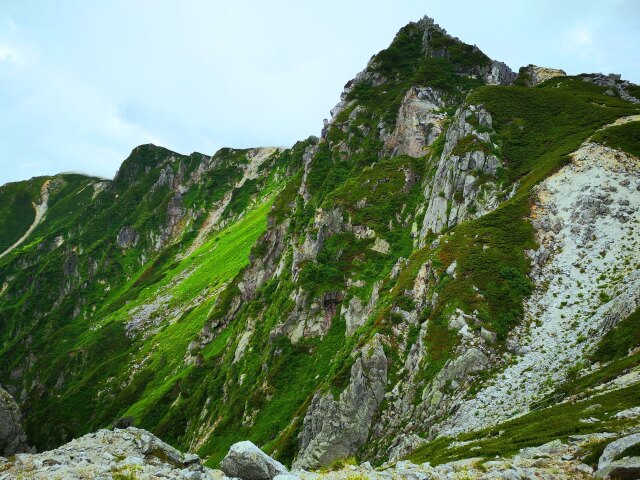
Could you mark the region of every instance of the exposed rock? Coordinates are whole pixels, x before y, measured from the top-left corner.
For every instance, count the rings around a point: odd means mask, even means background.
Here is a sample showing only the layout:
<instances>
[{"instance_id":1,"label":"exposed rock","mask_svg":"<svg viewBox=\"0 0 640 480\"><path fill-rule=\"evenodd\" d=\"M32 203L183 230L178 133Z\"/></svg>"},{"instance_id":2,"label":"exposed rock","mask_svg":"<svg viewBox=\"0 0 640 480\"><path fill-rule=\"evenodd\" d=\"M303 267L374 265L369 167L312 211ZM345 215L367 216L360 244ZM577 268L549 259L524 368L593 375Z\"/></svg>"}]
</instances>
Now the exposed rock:
<instances>
[{"instance_id":1,"label":"exposed rock","mask_svg":"<svg viewBox=\"0 0 640 480\"><path fill-rule=\"evenodd\" d=\"M604 477L605 475L601 473L615 460L619 459L622 453L627 449L634 446L640 445L640 433L637 433L620 438L608 444L600 457L598 464L598 475ZM636 466L640 468L640 464L636 462Z\"/></svg>"},{"instance_id":2,"label":"exposed rock","mask_svg":"<svg viewBox=\"0 0 640 480\"><path fill-rule=\"evenodd\" d=\"M29 451L27 443L27 438L22 426L22 417L20 409L12 396L0 387L0 455L7 456Z\"/></svg>"},{"instance_id":3,"label":"exposed rock","mask_svg":"<svg viewBox=\"0 0 640 480\"><path fill-rule=\"evenodd\" d=\"M299 190L299 193L302 197L305 204L310 200L311 196L307 186L307 179L313 157L318 150L318 145L319 144L315 143L310 145L306 148L302 158L303 166L303 176Z\"/></svg>"},{"instance_id":4,"label":"exposed rock","mask_svg":"<svg viewBox=\"0 0 640 480\"><path fill-rule=\"evenodd\" d=\"M577 459L580 446L564 444L555 441L546 445L521 450L518 454L508 458L496 457L490 460L480 457L471 457L435 466L428 463L416 464L406 460L385 463L381 468L373 469L369 463L358 465L348 465L339 470L324 472L309 472L301 470L293 471L302 480L352 480L356 479L379 480L405 479L412 480L517 480L531 479L552 480L587 480L593 478L592 468ZM450 446L463 446L454 443Z\"/></svg>"},{"instance_id":5,"label":"exposed rock","mask_svg":"<svg viewBox=\"0 0 640 480\"><path fill-rule=\"evenodd\" d=\"M626 457L612 462L597 471L596 478L610 479L615 480L636 480L640 478L640 457Z\"/></svg>"},{"instance_id":6,"label":"exposed rock","mask_svg":"<svg viewBox=\"0 0 640 480\"><path fill-rule=\"evenodd\" d=\"M279 225L270 227L258 242L262 246L261 250L265 252L258 256L251 257L252 262L243 275L242 280L239 284L238 287L242 293L243 300L247 301L253 298L258 288L259 288L274 275L281 256L287 246L286 238L287 230L291 221L287 219Z\"/></svg>"},{"instance_id":7,"label":"exposed rock","mask_svg":"<svg viewBox=\"0 0 640 480\"><path fill-rule=\"evenodd\" d=\"M426 443L427 443L427 440L415 434L411 434L407 435L402 435L397 437L392 444L388 451L388 462L393 462L404 457Z\"/></svg>"},{"instance_id":8,"label":"exposed rock","mask_svg":"<svg viewBox=\"0 0 640 480\"><path fill-rule=\"evenodd\" d=\"M304 338L322 336L326 334L331 326L331 321L343 299L343 293L338 291L328 292L317 298L312 298L309 293L300 287L294 292L292 292L291 297L295 305L293 309L282 323L277 326L270 334L271 339L283 335L287 335L294 344Z\"/></svg>"},{"instance_id":9,"label":"exposed rock","mask_svg":"<svg viewBox=\"0 0 640 480\"><path fill-rule=\"evenodd\" d=\"M352 296L346 307L346 309L343 304L342 312L346 322L346 336L350 336L360 327L365 324L367 319L373 311L378 299L379 289L381 282L376 282L373 287L371 297L365 306L357 296Z\"/></svg>"},{"instance_id":10,"label":"exposed rock","mask_svg":"<svg viewBox=\"0 0 640 480\"><path fill-rule=\"evenodd\" d=\"M505 63L498 61L492 61L486 73L484 73L483 77L486 83L490 85L511 85L516 78L516 74Z\"/></svg>"},{"instance_id":11,"label":"exposed rock","mask_svg":"<svg viewBox=\"0 0 640 480\"><path fill-rule=\"evenodd\" d=\"M492 147L491 136L487 131L492 129L492 117L482 106L470 105L458 110L445 136L445 146L438 162L437 170L434 177L426 183L425 198L428 203L419 238L424 239L430 231L437 234L446 227L451 227L468 218L475 218L489 212L498 206L496 185L490 181L479 182L479 176L488 177L495 176L498 168L501 164L497 157L490 152Z\"/></svg>"},{"instance_id":12,"label":"exposed rock","mask_svg":"<svg viewBox=\"0 0 640 480\"><path fill-rule=\"evenodd\" d=\"M117 243L120 248L128 248L135 245L139 239L139 235L133 227L127 226L122 228L118 234L117 239Z\"/></svg>"},{"instance_id":13,"label":"exposed rock","mask_svg":"<svg viewBox=\"0 0 640 480\"><path fill-rule=\"evenodd\" d=\"M267 455L250 441L243 441L233 444L228 453L222 461L220 467L225 474L230 477L234 477L244 480L271 480L280 475L287 475L288 471L283 465Z\"/></svg>"},{"instance_id":14,"label":"exposed rock","mask_svg":"<svg viewBox=\"0 0 640 480\"><path fill-rule=\"evenodd\" d=\"M303 428L299 437L300 449L294 464L294 468L314 468L331 465L334 461L354 455L359 447L366 442L373 416L384 398L387 375L387 360L378 335L364 348L351 369L350 383L335 401L331 393L318 391L314 396L303 422Z\"/></svg>"},{"instance_id":15,"label":"exposed rock","mask_svg":"<svg viewBox=\"0 0 640 480\"><path fill-rule=\"evenodd\" d=\"M74 440L56 449L38 454L17 454L15 458L0 465L0 479L27 478L38 480L61 478L67 479L84 478L136 478L205 479L220 479L222 475L202 465L200 458L193 454L183 454L146 431L131 427L127 429L101 430Z\"/></svg>"},{"instance_id":16,"label":"exposed rock","mask_svg":"<svg viewBox=\"0 0 640 480\"><path fill-rule=\"evenodd\" d=\"M531 273L537 288L525 302L525 317L537 321L521 325L513 330L506 344L516 346L517 356L505 355L502 362L504 367L494 379L476 393L475 397L464 402L439 430L441 435L454 435L459 432L486 427L527 411L528 406L550 392L544 382L563 382L570 368L580 362L606 332L640 306L640 273L628 265L640 258L640 244L634 240L637 236L633 226L640 222L640 209L631 210L623 217L617 214L621 199L629 200L632 205L640 205L640 192L633 187L640 177L637 159L615 150L587 142L572 155L572 161L537 186L537 197L532 208L532 223L536 230L536 242L546 248L540 254L540 265L535 265ZM630 373L598 388L621 388L613 383L627 385L638 381L638 373ZM600 275L612 271L621 272L617 277L607 277L607 301L603 301Z\"/></svg>"},{"instance_id":17,"label":"exposed rock","mask_svg":"<svg viewBox=\"0 0 640 480\"><path fill-rule=\"evenodd\" d=\"M531 64L527 65L529 66L519 68L519 77L525 85L533 87L549 79L561 76L566 76L566 72L560 69L541 67Z\"/></svg>"},{"instance_id":18,"label":"exposed rock","mask_svg":"<svg viewBox=\"0 0 640 480\"><path fill-rule=\"evenodd\" d=\"M621 75L610 73L612 74L604 75L600 73L596 74L585 74L581 75L582 80L604 87L608 87L606 94L622 98L624 100L634 103L640 103L640 99L633 96L628 92L627 87L633 85L629 82L621 79Z\"/></svg>"},{"instance_id":19,"label":"exposed rock","mask_svg":"<svg viewBox=\"0 0 640 480\"><path fill-rule=\"evenodd\" d=\"M640 417L640 407L632 407L632 408L621 411L615 414L616 419L617 418L635 418Z\"/></svg>"},{"instance_id":20,"label":"exposed rock","mask_svg":"<svg viewBox=\"0 0 640 480\"><path fill-rule=\"evenodd\" d=\"M301 480L299 476L289 473L285 474L280 474L273 478L273 480Z\"/></svg>"},{"instance_id":21,"label":"exposed rock","mask_svg":"<svg viewBox=\"0 0 640 480\"><path fill-rule=\"evenodd\" d=\"M421 418L427 420L440 417L453 408L459 401L460 391L466 391L472 380L472 374L486 369L490 364L488 356L478 348L470 348L455 358L448 361L432 381L425 388L422 393Z\"/></svg>"},{"instance_id":22,"label":"exposed rock","mask_svg":"<svg viewBox=\"0 0 640 480\"><path fill-rule=\"evenodd\" d=\"M440 93L431 87L412 87L407 92L400 106L394 132L386 139L384 150L391 156L405 154L415 157L419 157L427 154L426 148L433 143L442 132L446 115L442 109L446 106Z\"/></svg>"},{"instance_id":23,"label":"exposed rock","mask_svg":"<svg viewBox=\"0 0 640 480\"><path fill-rule=\"evenodd\" d=\"M385 240L377 236L372 247L371 247L373 251L375 251L379 253L386 254L389 252L390 248L390 244Z\"/></svg>"},{"instance_id":24,"label":"exposed rock","mask_svg":"<svg viewBox=\"0 0 640 480\"><path fill-rule=\"evenodd\" d=\"M334 208L329 210L318 209L315 215L313 232L307 232L303 242L294 249L293 256L292 272L295 280L299 271L299 265L304 262L310 260L315 260L324 243L325 238L346 229L350 230L351 226L343 222L343 214L341 208Z\"/></svg>"},{"instance_id":25,"label":"exposed rock","mask_svg":"<svg viewBox=\"0 0 640 480\"><path fill-rule=\"evenodd\" d=\"M451 276L455 278L455 274L457 266L457 262L455 260L447 267L446 272L449 276Z\"/></svg>"}]
</instances>

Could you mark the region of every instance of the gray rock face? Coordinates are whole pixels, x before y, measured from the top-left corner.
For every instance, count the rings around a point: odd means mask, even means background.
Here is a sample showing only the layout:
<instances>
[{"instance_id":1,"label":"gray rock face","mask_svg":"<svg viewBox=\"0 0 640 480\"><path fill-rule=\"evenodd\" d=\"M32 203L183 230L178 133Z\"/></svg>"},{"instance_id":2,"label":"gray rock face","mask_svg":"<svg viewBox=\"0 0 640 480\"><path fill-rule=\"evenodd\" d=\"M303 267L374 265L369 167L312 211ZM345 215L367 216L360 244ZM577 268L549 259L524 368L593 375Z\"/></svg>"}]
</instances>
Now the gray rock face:
<instances>
[{"instance_id":1,"label":"gray rock face","mask_svg":"<svg viewBox=\"0 0 640 480\"><path fill-rule=\"evenodd\" d=\"M627 101L634 103L640 103L640 99L633 96L627 91L627 87L632 85L629 81L621 80L621 76L618 74L611 74L607 75L599 74L581 75L582 80L601 86L608 88L609 89L604 93L611 96L617 96Z\"/></svg>"},{"instance_id":2,"label":"gray rock face","mask_svg":"<svg viewBox=\"0 0 640 480\"><path fill-rule=\"evenodd\" d=\"M487 368L491 364L487 355L478 348L470 348L459 356L447 362L442 369L424 390L422 395L421 412L420 417L428 421L434 418L439 418L449 411L459 402L460 392L465 391L465 386L471 379L471 375Z\"/></svg>"},{"instance_id":3,"label":"gray rock face","mask_svg":"<svg viewBox=\"0 0 640 480\"><path fill-rule=\"evenodd\" d=\"M56 449L38 454L17 454L14 459L0 464L0 479L28 478L33 479L128 478L212 479L220 478L220 474L203 466L200 458L193 454L183 454L144 430L131 427L127 429L101 430L74 440Z\"/></svg>"},{"instance_id":4,"label":"gray rock face","mask_svg":"<svg viewBox=\"0 0 640 480\"><path fill-rule=\"evenodd\" d=\"M607 469L626 449L640 444L640 433L630 435L616 440L607 445L600 458L598 464L598 473L603 479L606 475L601 473L607 471L606 476L610 473ZM636 466L640 472L640 459L637 459ZM630 478L637 478L635 477L627 477Z\"/></svg>"},{"instance_id":5,"label":"gray rock face","mask_svg":"<svg viewBox=\"0 0 640 480\"><path fill-rule=\"evenodd\" d=\"M133 246L138 242L139 236L135 229L129 226L122 228L118 234L117 239L117 243L120 248L127 248Z\"/></svg>"},{"instance_id":6,"label":"gray rock face","mask_svg":"<svg viewBox=\"0 0 640 480\"><path fill-rule=\"evenodd\" d=\"M428 202L420 236L422 239L431 231L437 234L443 229L457 224L466 219L478 217L496 208L498 204L496 196L497 188L495 183L486 179L495 176L501 164L497 157L490 153L493 145L491 141L492 117L482 106L469 105L458 110L446 134L444 149L439 160L434 178L427 182L425 190L425 198Z\"/></svg>"},{"instance_id":7,"label":"gray rock face","mask_svg":"<svg viewBox=\"0 0 640 480\"><path fill-rule=\"evenodd\" d=\"M512 84L516 77L516 74L505 63L497 61L492 61L487 72L482 76L488 85L508 85Z\"/></svg>"},{"instance_id":8,"label":"gray rock face","mask_svg":"<svg viewBox=\"0 0 640 480\"><path fill-rule=\"evenodd\" d=\"M395 131L387 138L384 149L391 156L404 154L416 157L425 155L427 146L431 145L442 132L446 115L442 110L445 104L440 93L429 87L412 87L407 92L401 104L396 122Z\"/></svg>"},{"instance_id":9,"label":"gray rock face","mask_svg":"<svg viewBox=\"0 0 640 480\"><path fill-rule=\"evenodd\" d=\"M343 305L341 312L345 319L346 323L346 336L351 336L360 327L365 324L367 319L373 311L379 297L380 282L376 282L373 287L372 293L370 298L366 305L361 302L359 298L355 296L350 299L347 305Z\"/></svg>"},{"instance_id":10,"label":"gray rock face","mask_svg":"<svg viewBox=\"0 0 640 480\"><path fill-rule=\"evenodd\" d=\"M303 430L299 436L300 450L293 465L295 469L316 468L332 464L336 460L352 456L367 440L373 416L384 398L387 379L387 361L382 345L376 336L363 350L351 369L350 383L336 401L330 392L318 392L314 397L303 422Z\"/></svg>"},{"instance_id":11,"label":"gray rock face","mask_svg":"<svg viewBox=\"0 0 640 480\"><path fill-rule=\"evenodd\" d=\"M278 476L288 475L287 469L280 463L268 456L250 441L243 441L232 445L228 453L221 463L221 469L228 477L234 477L244 480L271 480Z\"/></svg>"},{"instance_id":12,"label":"gray rock face","mask_svg":"<svg viewBox=\"0 0 640 480\"><path fill-rule=\"evenodd\" d=\"M27 443L27 437L23 430L22 423L22 417L20 409L12 396L0 387L0 454L6 456L29 451Z\"/></svg>"},{"instance_id":13,"label":"gray rock face","mask_svg":"<svg viewBox=\"0 0 640 480\"><path fill-rule=\"evenodd\" d=\"M596 474L596 478L601 478L621 480L637 480L640 476L640 457L626 457L612 462L605 467L599 470Z\"/></svg>"},{"instance_id":14,"label":"gray rock face","mask_svg":"<svg viewBox=\"0 0 640 480\"><path fill-rule=\"evenodd\" d=\"M428 441L415 434L410 434L408 435L401 435L396 438L388 451L389 460L387 461L391 462L402 459L402 458L426 443Z\"/></svg>"}]
</instances>

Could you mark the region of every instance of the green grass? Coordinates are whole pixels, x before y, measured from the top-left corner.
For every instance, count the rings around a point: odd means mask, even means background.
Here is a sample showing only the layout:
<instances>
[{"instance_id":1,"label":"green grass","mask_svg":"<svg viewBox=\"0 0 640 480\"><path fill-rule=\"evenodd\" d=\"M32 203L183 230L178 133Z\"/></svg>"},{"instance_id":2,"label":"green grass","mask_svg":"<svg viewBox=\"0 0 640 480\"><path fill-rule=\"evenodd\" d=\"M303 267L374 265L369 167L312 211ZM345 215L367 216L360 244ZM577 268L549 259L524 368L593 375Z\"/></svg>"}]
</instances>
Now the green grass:
<instances>
[{"instance_id":1,"label":"green grass","mask_svg":"<svg viewBox=\"0 0 640 480\"><path fill-rule=\"evenodd\" d=\"M35 218L35 211L31 202L38 202L40 194L40 188L45 179L41 178L26 182L9 183L0 187L0 254L18 240L33 222Z\"/></svg>"},{"instance_id":2,"label":"green grass","mask_svg":"<svg viewBox=\"0 0 640 480\"><path fill-rule=\"evenodd\" d=\"M232 279L248 262L250 249L266 228L266 217L272 203L268 201L249 213L235 225L229 227L214 237L185 261L180 271L192 268L193 263L198 266L195 272L173 289L174 295L173 304L178 305L188 304L190 300L207 289L209 285L221 286ZM207 315L215 300L214 296L196 308L187 312L176 322L165 327L154 338L154 342L145 344L139 355L143 357L152 354L155 359L149 367L154 373L155 380L148 384L143 395L128 407L122 416L132 415L136 418L142 418L152 412L154 403L184 375L182 361L190 341L195 338L207 319Z\"/></svg>"},{"instance_id":3,"label":"green grass","mask_svg":"<svg viewBox=\"0 0 640 480\"><path fill-rule=\"evenodd\" d=\"M622 150L640 159L640 121L633 121L625 124L613 127L600 131L593 135L592 140L596 142L612 148Z\"/></svg>"},{"instance_id":4,"label":"green grass","mask_svg":"<svg viewBox=\"0 0 640 480\"><path fill-rule=\"evenodd\" d=\"M594 362L606 362L626 357L630 351L640 345L640 310L636 310L633 314L621 321L612 329L606 333L599 343L591 358Z\"/></svg>"},{"instance_id":5,"label":"green grass","mask_svg":"<svg viewBox=\"0 0 640 480\"><path fill-rule=\"evenodd\" d=\"M364 108L349 125L345 124L355 105L344 110L323 141L311 138L267 160L258 177L234 192L223 216L228 226L207 236L203 244L182 258L210 212L241 177L248 150L221 149L210 164L201 154L181 155L149 145L134 149L113 183L93 200L93 188L82 188L85 177L64 176L46 220L20 250L20 263L13 257L0 264L0 277L13 279L0 300L0 368L3 383L12 381L9 373L34 351L38 356L23 382L35 386L24 403L29 434L38 447L48 447L128 415L179 448L194 448L214 467L235 441L249 438L288 465L294 459L305 411L318 388L337 396L346 387L357 351L377 333L385 336L390 385L396 381L403 363L400 349L417 342L420 325L406 326L394 306L410 312L416 305L404 291L411 290L420 267L429 260L433 271L429 286L440 300L418 313L421 324L427 323L427 355L416 380L424 387L452 356L458 340L446 323L455 308L478 313L479 320L503 340L523 316L522 302L532 290L525 250L536 247L529 221L532 187L564 165L573 151L592 134L617 148L634 149L637 126L597 133L598 129L619 117L640 112L637 106L603 94L603 88L572 78L553 79L536 88L483 86L477 75L489 61L478 49L435 33L430 40L431 56L423 54L420 30L413 24L402 30L389 48L378 54L372 68L386 80L378 87L368 82L358 83L347 97ZM455 153L481 149L499 156L504 166L497 179L506 192L518 181L517 193L492 213L449 229L437 248L415 249L411 223L421 226L422 182L434 173L435 159L444 146L444 134L431 148L431 156L381 158L382 144L378 124L391 128L406 90L414 84L436 87L453 106L445 112L449 118L471 89L467 102L482 105L492 114L495 146L464 138ZM374 312L356 334L346 338L344 321L334 314L327 334L293 343L276 328L297 321L292 293L302 286L309 304L331 291L368 300L375 281L384 280ZM480 454L489 456L597 427L578 422L584 406L563 403L501 425L507 433L499 438L495 429L467 436L481 445ZM372 250L373 239L358 239L350 231L326 236L316 260L300 264L299 277L293 279L291 245L316 232L313 219L317 209L341 208L344 222L371 228L391 247L386 255ZM594 356L609 364L558 392L594 386L637 364L637 358L618 355L637 344L635 320L626 320L605 336ZM267 253L268 244L255 244L264 231L285 224L283 268L251 297L239 297L246 265ZM124 325L135 311L161 296L167 297L161 311L181 311L168 322L146 328L147 338L126 336ZM0 205L20 205L0 212L0 221L16 232L25 227L35 184L17 187ZM638 402L637 392L627 390L598 398L600 413L613 428L622 425L608 416L617 409ZM170 206L188 211L171 242L156 250L153 240L165 225ZM441 438L421 449L415 457L442 461L469 453L464 449L446 450L447 440ZM213 337L192 363L184 363L188 346L206 324ZM302 180L302 154L316 142L318 150L307 173L306 187L312 197L305 203L298 194ZM121 250L114 241L122 226L132 226L141 234L138 245ZM410 260L396 280L385 279L400 256ZM252 333L243 355L235 361L239 338L249 329ZM180 197L173 188L195 175L200 178ZM53 239L64 231L64 248L52 248ZM456 279L443 273L456 260ZM363 282L357 287L346 288L347 279ZM174 183L157 183L162 173Z\"/></svg>"},{"instance_id":6,"label":"green grass","mask_svg":"<svg viewBox=\"0 0 640 480\"><path fill-rule=\"evenodd\" d=\"M619 411L636 406L640 400L640 390L634 386L604 394L582 402L560 404L530 413L491 428L458 436L456 441L470 441L474 443L460 447L449 447L452 439L440 438L419 448L406 458L416 463L430 462L434 465L469 457L469 449L473 447L473 456L491 458L496 456L505 457L515 454L522 448L537 446L556 439L566 441L569 435L575 435L620 430L633 424L633 420L616 419L613 415ZM580 418L597 417L602 422L590 423L579 422Z\"/></svg>"},{"instance_id":7,"label":"green grass","mask_svg":"<svg viewBox=\"0 0 640 480\"><path fill-rule=\"evenodd\" d=\"M113 245L121 224L133 224L140 233L155 226L165 216L164 203L148 212L149 202L157 202L167 191L153 185L160 171L154 165L170 152L144 146L135 150L123 166L115 183L93 200L93 187L84 188L91 179L77 175L57 176L46 219L21 250L23 258L38 258L33 274L47 282L31 281L31 272L18 269L10 260L4 267L3 275L18 275L0 301L4 336L13 333L14 338L2 344L2 363L7 375L29 351L29 345L22 340L28 336L38 354L37 376L51 394L35 398L27 403L30 413L26 427L34 444L40 447L52 446L90 430L105 426L130 411L138 423L152 429L160 424L169 406L165 401L192 372L183 362L188 344L199 334L220 291L247 265L253 244L266 229L267 219L275 195L283 183L282 172L300 160L288 152L269 160L261 180L260 193L247 195L243 190L233 199L227 219L240 218L212 236L189 257L178 260L175 255L189 244L177 242L167 247L141 267L139 259L144 244L122 251ZM137 307L151 303L160 294L170 298L163 309L181 308L185 312L171 324L164 325L147 340L131 339L125 335L123 324ZM39 325L31 320L41 311L49 310L60 294L61 271L65 268L73 270L79 279L90 279L89 265L96 260L104 262L90 282L76 285L73 278L71 293L51 310L45 323ZM70 256L66 247L43 254L35 248L39 243L49 241L61 230L67 232L68 242L84 245L84 257L72 255L76 266L68 267ZM196 154L186 157L177 155L173 173L186 176L202 158ZM242 161L247 152L228 150L217 154L231 156L231 165ZM212 345L219 355L231 333L225 330ZM130 365L138 363L144 366L128 380ZM77 225L81 217L88 228L71 230L69 225ZM87 313L73 313L79 300ZM145 190L151 192L148 199L137 197ZM99 390L110 391L109 395L96 395ZM61 390L53 385L59 380L63 381ZM202 202L197 194L189 201ZM101 282L108 278L108 290ZM136 216L135 223L126 219ZM121 190L116 196L112 189Z\"/></svg>"}]
</instances>

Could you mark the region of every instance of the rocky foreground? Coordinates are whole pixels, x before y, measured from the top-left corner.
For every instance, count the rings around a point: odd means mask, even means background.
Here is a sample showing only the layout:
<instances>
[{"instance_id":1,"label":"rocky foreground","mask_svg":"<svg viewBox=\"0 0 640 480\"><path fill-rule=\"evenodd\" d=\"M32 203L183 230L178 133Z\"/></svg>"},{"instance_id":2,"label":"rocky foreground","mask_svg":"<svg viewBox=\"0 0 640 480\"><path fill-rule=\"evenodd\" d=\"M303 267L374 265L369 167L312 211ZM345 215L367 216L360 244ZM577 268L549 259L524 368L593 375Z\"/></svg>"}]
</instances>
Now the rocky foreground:
<instances>
[{"instance_id":1,"label":"rocky foreground","mask_svg":"<svg viewBox=\"0 0 640 480\"><path fill-rule=\"evenodd\" d=\"M441 480L498 479L510 480L527 479L590 479L595 478L640 479L640 457L634 456L640 446L640 432L613 439L612 434L596 434L570 437L566 443L557 440L538 447L523 449L514 457L493 459L471 458L433 467L428 463L418 465L407 461L400 461L392 465L376 468L367 463L360 465L346 465L337 470L313 472L295 470L290 472L282 464L271 458L249 441L235 443L221 464L221 471L205 467L198 455L180 452L145 430L130 427L126 429L101 430L74 440L54 450L41 453L22 453L8 458L0 457L0 480L21 479L179 479L302 480L334 479L339 480L382 479ZM600 457L597 471L580 460L589 445L608 437L612 438Z\"/></svg>"}]
</instances>

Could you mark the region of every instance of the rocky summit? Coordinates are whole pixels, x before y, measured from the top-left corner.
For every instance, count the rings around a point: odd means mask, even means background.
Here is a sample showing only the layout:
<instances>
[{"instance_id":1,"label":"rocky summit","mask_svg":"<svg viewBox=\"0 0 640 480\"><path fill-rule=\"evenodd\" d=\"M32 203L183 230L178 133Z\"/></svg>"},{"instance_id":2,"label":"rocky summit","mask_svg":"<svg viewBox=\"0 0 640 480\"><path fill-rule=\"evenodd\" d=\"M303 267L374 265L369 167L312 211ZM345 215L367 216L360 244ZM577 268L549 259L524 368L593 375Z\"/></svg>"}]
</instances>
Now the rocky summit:
<instances>
[{"instance_id":1,"label":"rocky summit","mask_svg":"<svg viewBox=\"0 0 640 480\"><path fill-rule=\"evenodd\" d=\"M151 144L135 147L112 181L73 173L37 178L0 186L0 478L164 478L268 480L305 479L640 479L640 87L616 74L590 73L570 75L561 69L527 65L517 71L448 33L427 16L406 26L347 84L320 133L286 147L224 148L212 154L182 154Z\"/></svg>"}]
</instances>

